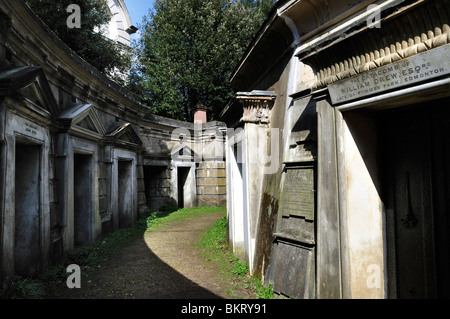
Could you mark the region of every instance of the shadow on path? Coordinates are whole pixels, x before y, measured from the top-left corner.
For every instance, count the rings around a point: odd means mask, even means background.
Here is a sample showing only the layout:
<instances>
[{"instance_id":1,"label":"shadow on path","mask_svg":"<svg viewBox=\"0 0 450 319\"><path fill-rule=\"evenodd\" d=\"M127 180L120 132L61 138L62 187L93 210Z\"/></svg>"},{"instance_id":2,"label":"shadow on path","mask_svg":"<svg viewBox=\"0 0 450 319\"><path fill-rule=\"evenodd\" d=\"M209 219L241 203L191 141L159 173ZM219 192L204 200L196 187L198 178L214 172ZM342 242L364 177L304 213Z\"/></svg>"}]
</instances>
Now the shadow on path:
<instances>
[{"instance_id":1,"label":"shadow on path","mask_svg":"<svg viewBox=\"0 0 450 319\"><path fill-rule=\"evenodd\" d=\"M186 221L173 223L159 227L158 230L143 233L140 239L135 240L133 244L123 249L88 275L82 276L81 289L69 289L63 282L49 298L66 299L207 299L230 298L215 280L214 273L205 267L204 261L198 254L192 244L201 231L219 219L225 213L207 213ZM81 270L83 275L83 266Z\"/></svg>"}]
</instances>

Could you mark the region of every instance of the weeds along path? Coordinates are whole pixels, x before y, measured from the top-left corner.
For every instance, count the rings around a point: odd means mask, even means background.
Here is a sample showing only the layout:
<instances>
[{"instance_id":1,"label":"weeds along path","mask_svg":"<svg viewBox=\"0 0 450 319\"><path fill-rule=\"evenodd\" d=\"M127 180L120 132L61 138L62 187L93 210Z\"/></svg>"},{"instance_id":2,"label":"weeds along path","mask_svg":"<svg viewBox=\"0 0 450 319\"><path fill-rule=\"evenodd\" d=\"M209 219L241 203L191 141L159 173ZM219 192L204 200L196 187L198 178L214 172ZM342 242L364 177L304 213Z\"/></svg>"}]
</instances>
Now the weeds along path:
<instances>
[{"instance_id":1,"label":"weeds along path","mask_svg":"<svg viewBox=\"0 0 450 319\"><path fill-rule=\"evenodd\" d=\"M225 215L225 211L196 214L173 219L152 226L134 241L97 266L94 272L90 271L88 276L83 276L80 289L59 288L54 297L59 298L85 298L89 299L104 298L119 298L123 299L132 298L167 299L176 298L181 299L224 298L231 298L229 291L229 283L221 274L218 266L202 257L198 248L195 244L202 232Z\"/></svg>"}]
</instances>

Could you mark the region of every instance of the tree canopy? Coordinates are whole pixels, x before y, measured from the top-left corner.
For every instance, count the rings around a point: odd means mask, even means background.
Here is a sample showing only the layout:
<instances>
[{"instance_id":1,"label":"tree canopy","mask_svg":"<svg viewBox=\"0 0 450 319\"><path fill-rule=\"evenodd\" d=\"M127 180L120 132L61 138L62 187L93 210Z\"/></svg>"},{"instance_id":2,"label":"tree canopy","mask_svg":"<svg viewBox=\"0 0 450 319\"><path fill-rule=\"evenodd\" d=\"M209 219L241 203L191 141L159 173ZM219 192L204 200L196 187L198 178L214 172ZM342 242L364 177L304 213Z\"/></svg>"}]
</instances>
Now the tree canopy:
<instances>
[{"instance_id":1,"label":"tree canopy","mask_svg":"<svg viewBox=\"0 0 450 319\"><path fill-rule=\"evenodd\" d=\"M101 29L110 22L111 16L105 0L79 0L75 2L72 0L25 0L29 6L44 23L64 42L73 50L85 60L100 71L111 77L113 71L123 72L129 69L131 64L131 58L126 49L120 44L105 37ZM67 12L67 8L74 3L80 6L81 20L81 28L69 28L66 21L71 14ZM116 77L115 80L121 82L121 77Z\"/></svg>"},{"instance_id":2,"label":"tree canopy","mask_svg":"<svg viewBox=\"0 0 450 319\"><path fill-rule=\"evenodd\" d=\"M196 105L200 103L208 107L209 119L216 119L227 102L234 95L229 82L231 74L273 5L274 0L156 0L153 8L145 18L140 28L142 35L137 47L138 64L132 70L130 88L142 96L143 100L150 106L153 113L177 119L191 121Z\"/></svg>"}]
</instances>

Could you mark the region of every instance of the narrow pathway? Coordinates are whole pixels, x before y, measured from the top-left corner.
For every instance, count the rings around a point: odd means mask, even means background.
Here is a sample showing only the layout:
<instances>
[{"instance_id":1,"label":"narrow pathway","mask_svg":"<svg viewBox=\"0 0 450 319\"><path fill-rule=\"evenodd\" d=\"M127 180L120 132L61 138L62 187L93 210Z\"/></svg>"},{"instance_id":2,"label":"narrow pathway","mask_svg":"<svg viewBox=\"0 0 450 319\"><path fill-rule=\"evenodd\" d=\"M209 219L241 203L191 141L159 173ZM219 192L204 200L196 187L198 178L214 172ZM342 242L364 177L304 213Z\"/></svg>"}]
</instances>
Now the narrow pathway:
<instances>
[{"instance_id":1,"label":"narrow pathway","mask_svg":"<svg viewBox=\"0 0 450 319\"><path fill-rule=\"evenodd\" d=\"M87 278L83 278L80 289L72 289L64 288L59 291L57 298L95 299L102 298L139 299L143 298L154 299L173 299L231 298L226 292L224 280L212 264L206 262L199 254L198 248L193 245L201 233L205 229L224 216L224 212L204 214L184 220L160 226L154 230L148 231L132 245L123 250L117 257L105 263L103 267Z\"/></svg>"}]
</instances>

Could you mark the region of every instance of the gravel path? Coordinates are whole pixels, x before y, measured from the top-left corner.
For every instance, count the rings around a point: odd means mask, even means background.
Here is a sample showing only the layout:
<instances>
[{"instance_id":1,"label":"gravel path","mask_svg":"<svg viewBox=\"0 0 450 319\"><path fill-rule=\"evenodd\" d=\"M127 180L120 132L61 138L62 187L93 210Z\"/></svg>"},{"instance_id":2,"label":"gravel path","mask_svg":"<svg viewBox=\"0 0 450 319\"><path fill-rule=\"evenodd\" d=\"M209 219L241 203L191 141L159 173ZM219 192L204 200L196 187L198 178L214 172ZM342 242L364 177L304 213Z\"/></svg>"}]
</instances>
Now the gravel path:
<instances>
[{"instance_id":1,"label":"gravel path","mask_svg":"<svg viewBox=\"0 0 450 319\"><path fill-rule=\"evenodd\" d=\"M229 287L214 264L208 262L200 256L198 249L193 245L202 231L221 218L225 213L208 213L185 220L159 226L155 230L147 231L141 239L125 249L115 258L107 262L103 267L87 278L83 278L80 289L59 289L57 298L66 299L109 299L113 298L126 299L200 299L231 298L226 291ZM244 290L240 295L244 297L252 297Z\"/></svg>"}]
</instances>

